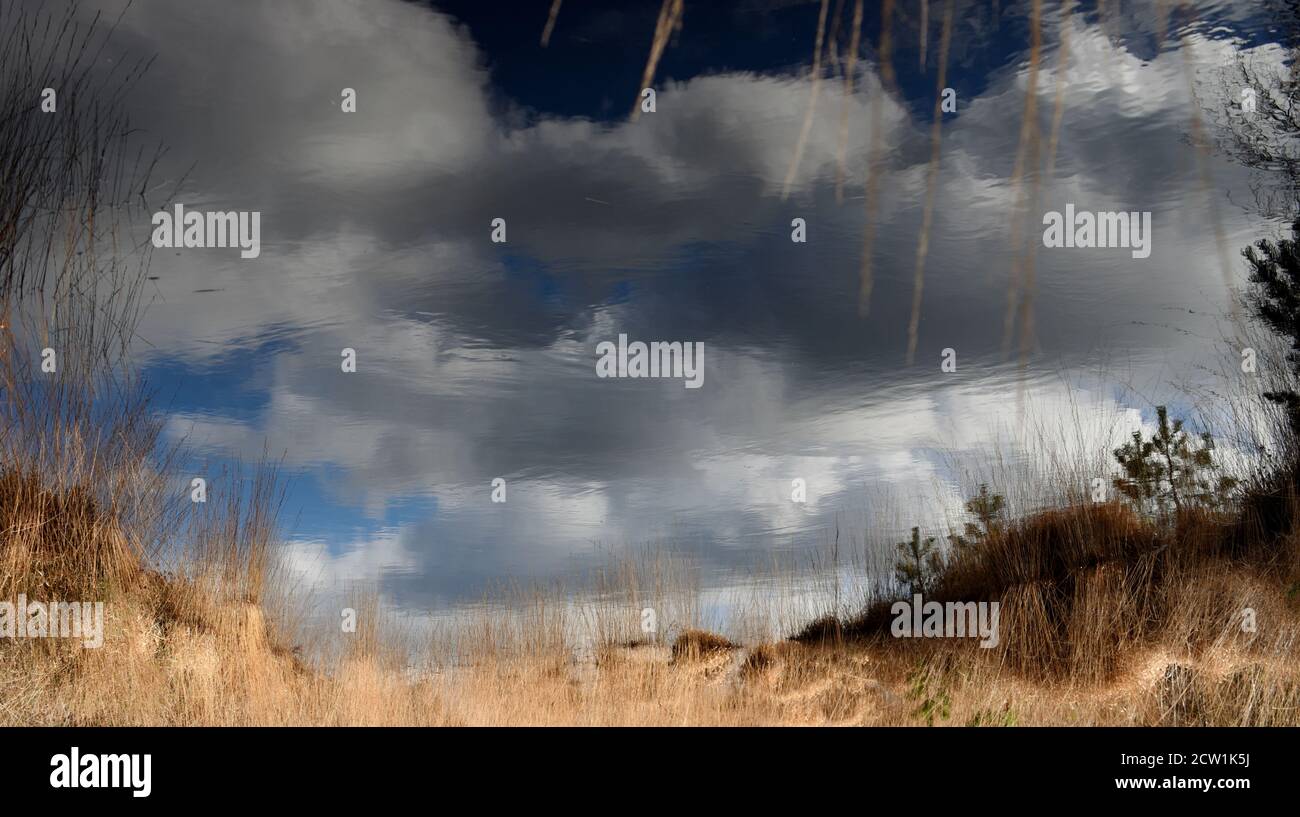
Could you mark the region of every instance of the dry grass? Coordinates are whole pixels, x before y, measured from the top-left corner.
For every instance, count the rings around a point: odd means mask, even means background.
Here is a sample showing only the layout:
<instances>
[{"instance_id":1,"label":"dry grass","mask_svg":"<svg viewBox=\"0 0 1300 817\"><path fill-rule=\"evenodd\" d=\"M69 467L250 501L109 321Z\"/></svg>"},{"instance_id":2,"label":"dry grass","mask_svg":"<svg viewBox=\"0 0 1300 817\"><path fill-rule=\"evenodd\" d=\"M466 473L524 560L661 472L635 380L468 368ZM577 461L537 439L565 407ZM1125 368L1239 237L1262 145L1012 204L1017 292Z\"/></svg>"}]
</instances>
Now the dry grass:
<instances>
[{"instance_id":1,"label":"dry grass","mask_svg":"<svg viewBox=\"0 0 1300 817\"><path fill-rule=\"evenodd\" d=\"M1117 504L1046 511L1009 528L1004 540L950 567L931 598L996 598L1003 604L1001 645L988 651L961 639L893 639L879 603L847 621L814 623L796 638L746 646L705 630L684 628L673 641L625 639L610 619L635 620L634 610L537 595L508 611L484 612L457 633L437 633L414 655L396 647L375 599L359 613L364 626L354 635L342 635L333 658L303 658L265 609L211 579L233 573L198 571L199 579L142 569L112 580L103 649L82 649L40 640L0 643L0 724L266 724L559 725L955 724L960 725L1093 724L1295 724L1300 721L1300 611L1287 593L1297 580L1296 537L1283 537L1269 555L1240 548L1229 520L1200 514L1167 536ZM1243 608L1256 610L1257 632L1241 631ZM592 649L580 649L583 632L606 634Z\"/></svg>"}]
</instances>

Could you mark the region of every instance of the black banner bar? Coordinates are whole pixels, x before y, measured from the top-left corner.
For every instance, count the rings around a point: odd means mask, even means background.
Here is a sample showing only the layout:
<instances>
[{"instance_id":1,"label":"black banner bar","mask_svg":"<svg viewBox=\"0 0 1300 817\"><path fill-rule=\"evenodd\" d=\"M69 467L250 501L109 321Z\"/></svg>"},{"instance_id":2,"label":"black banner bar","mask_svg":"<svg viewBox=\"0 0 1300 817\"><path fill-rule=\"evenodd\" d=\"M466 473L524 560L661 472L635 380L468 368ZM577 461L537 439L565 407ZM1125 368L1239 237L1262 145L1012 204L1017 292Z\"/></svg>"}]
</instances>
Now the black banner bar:
<instances>
[{"instance_id":1,"label":"black banner bar","mask_svg":"<svg viewBox=\"0 0 1300 817\"><path fill-rule=\"evenodd\" d=\"M1040 795L1056 795L1055 803L1196 797L1216 806L1259 795L1277 799L1293 790L1295 731L1279 729L1176 729L1054 728L684 729L122 728L33 728L0 730L0 760L6 793L53 804L111 802L128 807L270 803L339 805L391 799L444 797L551 802L563 791L586 802L629 803L667 789L690 799L764 803L775 796L831 802L846 795L921 797L928 804L985 802L1003 805Z\"/></svg>"}]
</instances>

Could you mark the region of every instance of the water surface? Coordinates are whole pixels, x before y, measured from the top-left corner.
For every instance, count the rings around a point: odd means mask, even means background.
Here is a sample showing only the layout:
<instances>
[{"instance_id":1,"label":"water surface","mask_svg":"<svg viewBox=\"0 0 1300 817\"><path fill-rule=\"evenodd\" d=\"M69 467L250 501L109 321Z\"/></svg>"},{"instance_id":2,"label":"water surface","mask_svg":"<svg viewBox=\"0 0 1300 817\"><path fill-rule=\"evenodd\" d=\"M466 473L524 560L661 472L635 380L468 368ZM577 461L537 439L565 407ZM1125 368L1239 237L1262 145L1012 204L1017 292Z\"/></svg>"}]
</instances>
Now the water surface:
<instances>
[{"instance_id":1,"label":"water surface","mask_svg":"<svg viewBox=\"0 0 1300 817\"><path fill-rule=\"evenodd\" d=\"M548 47L538 44L548 5L291 0L253 5L145 0L126 11L115 47L159 55L131 102L140 128L170 146L154 193L199 208L260 211L263 252L249 261L228 250L156 250L137 359L164 398L171 433L192 443L197 471L234 459L283 454L288 477L285 556L308 584L375 582L389 604L411 611L447 610L503 583L555 580L623 551L685 553L707 587L725 586L784 555L799 565L836 535L883 524L882 540L919 523L939 534L972 486L965 463L1043 463L1043 447L1021 431L1028 415L1049 426L1082 411L1093 455L1151 417L1156 400L1187 406L1179 387L1222 359L1230 279L1242 283L1239 248L1278 229L1250 208L1251 176L1191 141L1194 119L1228 93L1219 72L1238 53L1282 64L1268 16L1252 3L1200 3L1162 28L1158 4L1082 5L1069 20L1047 3L1036 79L1039 173L1016 178L1031 61L1029 2L959 3L946 74L958 108L945 114L914 362L907 362L917 248L924 217L943 5L932 1L924 67L915 4L902 2L892 30L892 82L881 83L879 9L869 2L851 95L829 64L788 194L783 190L812 96L811 66L819 3L686 4L684 23L656 71L657 110L630 121L659 3L564 4ZM1065 208L1152 212L1152 255L1136 260L1128 250L1042 248L1041 214ZM687 390L680 380L598 379L595 345L618 337L704 344L704 387ZM1005 325L1013 274L1032 258L1031 329L1018 317L1008 343ZM860 310L864 229L874 219L870 309ZM881 151L875 207L865 185L875 122ZM1064 104L1052 175L1045 173L1058 86ZM341 88L357 89L357 113L340 111ZM356 349L357 372L340 371L342 349ZM807 243L791 242L793 218L806 220ZM507 220L507 242L490 241L494 218ZM792 502L792 480L805 480L807 502ZM506 502L491 502L496 477L506 480ZM1017 204L1023 196L1023 247L1017 251ZM945 348L956 352L957 371L940 370ZM846 7L837 52L848 48Z\"/></svg>"}]
</instances>

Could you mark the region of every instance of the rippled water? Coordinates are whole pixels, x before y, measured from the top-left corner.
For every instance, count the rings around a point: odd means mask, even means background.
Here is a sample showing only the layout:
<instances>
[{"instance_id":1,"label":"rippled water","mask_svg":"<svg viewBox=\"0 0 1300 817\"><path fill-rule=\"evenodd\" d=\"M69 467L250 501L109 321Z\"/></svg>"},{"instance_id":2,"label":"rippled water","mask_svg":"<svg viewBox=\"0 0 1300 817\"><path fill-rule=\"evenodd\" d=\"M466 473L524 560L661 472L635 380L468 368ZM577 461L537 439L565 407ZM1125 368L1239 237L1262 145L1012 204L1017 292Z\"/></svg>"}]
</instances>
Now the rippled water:
<instances>
[{"instance_id":1,"label":"rippled water","mask_svg":"<svg viewBox=\"0 0 1300 817\"><path fill-rule=\"evenodd\" d=\"M1268 16L1253 3L1201 3L1161 25L1161 3L1084 5L1068 20L1047 3L1036 77L1037 173L1017 173L1032 59L1029 2L958 3L946 73L958 109L944 115L914 362L907 363L918 245L924 216L944 4L931 1L924 70L915 3L900 2L891 32L894 80L881 89L879 7L869 2L852 93L828 61L787 197L782 194L813 94L811 66L819 3L688 4L682 28L658 67L656 110L629 122L659 3L565 4L548 48L538 45L546 4L511 13L488 5L294 0L234 12L226 2L136 2L122 21L120 46L159 55L131 103L140 128L169 146L157 191L194 208L260 211L262 255L246 261L230 250L155 250L138 358L166 401L172 434L189 436L200 467L282 451L290 477L286 554L308 582L376 581L392 603L418 611L476 598L496 583L543 581L580 571L612 553L652 550L688 554L711 587L785 556L798 565L841 533L860 548L919 523L941 530L983 472L1030 473L1047 461L1047 438L1099 458L1160 399L1185 407L1180 381L1203 382L1223 354L1230 279L1240 284L1239 248L1277 229L1248 206L1256 179L1191 136L1229 89L1219 73L1238 53L1282 64ZM1151 211L1154 235L1149 259L1122 249L1044 249L1041 214L1070 204L1087 211ZM618 338L704 344L703 384L596 377L597 345ZM864 235L874 222L870 308L861 310ZM1058 88L1063 105L1051 176L1046 173ZM881 148L874 193L864 184L873 143ZM340 112L340 88L357 89L357 113ZM846 54L850 3L845 3L835 53ZM342 349L356 349L357 372L340 371ZM491 242L494 218L506 219L507 242ZM807 243L791 241L794 218L805 219ZM807 503L792 502L793 480L806 482ZM491 501L496 477L505 480L506 502ZM945 348L955 352L956 372L941 371ZM1032 265L1032 286L1011 284Z\"/></svg>"}]
</instances>

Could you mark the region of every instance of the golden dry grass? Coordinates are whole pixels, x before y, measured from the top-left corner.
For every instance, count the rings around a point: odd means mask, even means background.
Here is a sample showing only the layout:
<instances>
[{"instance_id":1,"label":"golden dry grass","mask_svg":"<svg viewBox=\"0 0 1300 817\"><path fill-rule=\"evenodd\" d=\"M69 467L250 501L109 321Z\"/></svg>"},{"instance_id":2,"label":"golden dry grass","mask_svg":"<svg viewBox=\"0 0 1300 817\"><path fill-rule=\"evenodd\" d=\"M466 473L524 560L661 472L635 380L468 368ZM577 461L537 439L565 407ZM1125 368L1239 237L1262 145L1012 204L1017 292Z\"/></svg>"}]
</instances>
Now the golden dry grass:
<instances>
[{"instance_id":1,"label":"golden dry grass","mask_svg":"<svg viewBox=\"0 0 1300 817\"><path fill-rule=\"evenodd\" d=\"M434 635L414 657L388 639L376 606L361 612L367 626L343 639L333 658L304 659L263 607L197 581L143 569L108 597L104 647L87 650L50 640L0 642L0 724L328 725L1124 725L1293 725L1300 721L1300 608L1287 594L1295 559L1183 558L1185 565L1144 566L1140 555L1114 561L1152 533L1143 522L1115 505L1089 512L1062 509L1022 522L1020 536L1058 545L1092 524L1112 532L1104 547L1078 541L1055 562L1041 562L1022 548L998 595L1003 605L1003 643L988 651L961 639L896 639L881 631L871 608L858 619L810 628L798 638L743 646L706 630L684 629L674 641L604 641L585 651L567 634L573 621L618 613L561 609L558 599L532 598L522 611L484 613L455 640ZM1253 607L1259 623L1256 632L1242 632L1240 612ZM970 565L948 578L952 586L974 581Z\"/></svg>"},{"instance_id":2,"label":"golden dry grass","mask_svg":"<svg viewBox=\"0 0 1300 817\"><path fill-rule=\"evenodd\" d=\"M689 657L657 644L612 647L585 661L568 653L500 655L416 675L375 654L348 655L327 671L310 669L273 642L259 607L233 604L202 624L166 623L144 604L115 599L103 649L59 652L42 643L7 645L0 684L0 722L8 724L323 725L904 725L925 723L924 702L943 701L937 724L1226 724L1295 724L1298 700L1295 657L1267 651L1221 628L1207 645L1177 644L1195 632L1172 632L1126 652L1110 678L1091 683L1072 677L1037 682L999 663L997 655L945 642L890 642L814 645L785 642L710 650ZM1255 598L1249 582L1230 582L1238 598ZM1226 588L1213 587L1200 595L1212 599ZM1294 637L1294 612L1289 612L1288 637Z\"/></svg>"}]
</instances>

